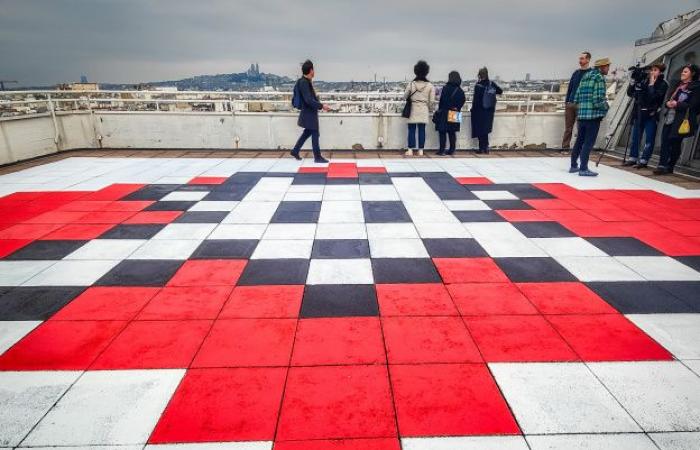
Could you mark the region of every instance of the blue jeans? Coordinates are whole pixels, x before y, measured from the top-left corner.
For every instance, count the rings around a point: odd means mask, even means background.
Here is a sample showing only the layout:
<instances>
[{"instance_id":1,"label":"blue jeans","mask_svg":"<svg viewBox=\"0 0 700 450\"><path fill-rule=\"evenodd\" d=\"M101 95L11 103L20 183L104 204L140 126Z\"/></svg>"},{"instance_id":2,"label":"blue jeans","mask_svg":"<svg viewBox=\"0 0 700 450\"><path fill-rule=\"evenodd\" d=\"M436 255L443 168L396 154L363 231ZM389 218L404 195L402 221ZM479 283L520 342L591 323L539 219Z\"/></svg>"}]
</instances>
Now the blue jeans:
<instances>
[{"instance_id":1,"label":"blue jeans","mask_svg":"<svg viewBox=\"0 0 700 450\"><path fill-rule=\"evenodd\" d=\"M425 134L426 124L422 123L408 123L408 148L413 149L418 148L423 149L425 145ZM416 137L415 139L416 127L418 132L418 147L416 147Z\"/></svg>"},{"instance_id":2,"label":"blue jeans","mask_svg":"<svg viewBox=\"0 0 700 450\"><path fill-rule=\"evenodd\" d=\"M588 170L588 162L592 148L595 144L600 127L601 119L596 119L592 120L578 120L578 135L573 149L571 155L571 167L576 167L580 156L580 163L579 168L583 171Z\"/></svg>"},{"instance_id":3,"label":"blue jeans","mask_svg":"<svg viewBox=\"0 0 700 450\"><path fill-rule=\"evenodd\" d=\"M321 159L321 154L319 140L320 135L319 130L304 129L296 144L293 149L294 154L298 154L301 148L309 137L311 137L313 154L315 159Z\"/></svg>"},{"instance_id":4,"label":"blue jeans","mask_svg":"<svg viewBox=\"0 0 700 450\"><path fill-rule=\"evenodd\" d=\"M644 163L648 162L652 154L654 146L657 129L657 122L655 117L649 115L643 111L640 120L636 120L632 132L630 147L630 160L637 160L639 156L639 147L642 136L643 133L645 137L645 143L643 152L639 161Z\"/></svg>"}]
</instances>

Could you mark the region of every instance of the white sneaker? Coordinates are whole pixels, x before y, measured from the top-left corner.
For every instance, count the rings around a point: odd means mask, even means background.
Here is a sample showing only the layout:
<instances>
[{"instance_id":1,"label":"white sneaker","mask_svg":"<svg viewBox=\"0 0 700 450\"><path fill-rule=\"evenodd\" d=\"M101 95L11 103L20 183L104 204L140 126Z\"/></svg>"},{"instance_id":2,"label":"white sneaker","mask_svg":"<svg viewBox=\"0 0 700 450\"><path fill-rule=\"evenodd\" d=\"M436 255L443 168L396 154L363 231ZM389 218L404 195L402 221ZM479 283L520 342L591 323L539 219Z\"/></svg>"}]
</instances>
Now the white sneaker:
<instances>
[{"instance_id":1,"label":"white sneaker","mask_svg":"<svg viewBox=\"0 0 700 450\"><path fill-rule=\"evenodd\" d=\"M424 156L424 150L422 149L418 149L418 156Z\"/></svg>"},{"instance_id":2,"label":"white sneaker","mask_svg":"<svg viewBox=\"0 0 700 450\"><path fill-rule=\"evenodd\" d=\"M413 156L413 149L410 149L410 148L406 150L405 155L406 156Z\"/></svg>"}]
</instances>

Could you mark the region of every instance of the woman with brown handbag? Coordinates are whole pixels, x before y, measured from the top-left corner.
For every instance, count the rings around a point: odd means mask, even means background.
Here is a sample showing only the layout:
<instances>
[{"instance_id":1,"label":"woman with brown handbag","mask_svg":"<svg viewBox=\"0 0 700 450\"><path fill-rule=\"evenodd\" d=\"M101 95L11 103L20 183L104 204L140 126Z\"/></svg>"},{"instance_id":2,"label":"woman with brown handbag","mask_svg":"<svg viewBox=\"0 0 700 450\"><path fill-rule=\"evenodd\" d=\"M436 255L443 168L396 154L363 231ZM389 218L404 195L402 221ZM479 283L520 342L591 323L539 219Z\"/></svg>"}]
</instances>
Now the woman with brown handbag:
<instances>
[{"instance_id":1,"label":"woman with brown handbag","mask_svg":"<svg viewBox=\"0 0 700 450\"><path fill-rule=\"evenodd\" d=\"M460 131L461 115L462 108L466 100L464 92L461 87L462 79L457 71L451 71L448 76L448 82L441 90L438 109L435 113L434 120L439 136L439 150L436 154L440 156L454 154L456 147L456 133ZM446 141L449 136L449 150L445 153Z\"/></svg>"}]
</instances>

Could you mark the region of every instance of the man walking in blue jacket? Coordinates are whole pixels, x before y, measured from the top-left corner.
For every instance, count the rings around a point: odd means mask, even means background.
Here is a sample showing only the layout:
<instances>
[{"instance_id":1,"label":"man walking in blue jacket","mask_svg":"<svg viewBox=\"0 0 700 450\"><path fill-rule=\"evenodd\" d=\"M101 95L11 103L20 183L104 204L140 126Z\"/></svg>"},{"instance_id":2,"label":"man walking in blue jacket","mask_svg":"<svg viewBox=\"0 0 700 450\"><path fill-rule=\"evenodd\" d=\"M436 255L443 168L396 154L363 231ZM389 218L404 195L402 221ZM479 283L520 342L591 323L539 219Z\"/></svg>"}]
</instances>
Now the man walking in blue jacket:
<instances>
[{"instance_id":1,"label":"man walking in blue jacket","mask_svg":"<svg viewBox=\"0 0 700 450\"><path fill-rule=\"evenodd\" d=\"M320 149L319 140L320 135L319 130L318 110L329 111L328 107L320 103L312 84L312 80L314 76L314 68L313 64L310 60L306 60L302 65L302 76L297 82L295 86L293 95L299 97L301 107L298 120L298 125L304 129L296 144L290 153L295 159L300 160L302 159L299 154L301 148L310 136L312 140L312 146L315 163L327 163L328 161L322 157Z\"/></svg>"}]
</instances>

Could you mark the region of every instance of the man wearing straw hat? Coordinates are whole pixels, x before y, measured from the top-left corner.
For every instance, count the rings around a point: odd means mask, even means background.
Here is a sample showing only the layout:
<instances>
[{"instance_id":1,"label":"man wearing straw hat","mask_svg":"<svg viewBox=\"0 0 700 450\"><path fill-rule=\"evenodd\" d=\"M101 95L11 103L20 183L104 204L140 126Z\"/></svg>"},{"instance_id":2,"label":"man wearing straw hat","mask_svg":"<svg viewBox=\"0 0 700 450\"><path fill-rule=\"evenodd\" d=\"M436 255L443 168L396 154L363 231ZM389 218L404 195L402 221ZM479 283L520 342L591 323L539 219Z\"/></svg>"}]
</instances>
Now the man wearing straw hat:
<instances>
[{"instance_id":1,"label":"man wearing straw hat","mask_svg":"<svg viewBox=\"0 0 700 450\"><path fill-rule=\"evenodd\" d=\"M595 60L594 69L585 74L580 83L573 101L577 105L578 135L571 156L571 166L568 172L573 173L578 172L579 175L593 177L599 174L588 169L588 162L590 153L596 141L601 121L606 114L609 108L606 97L606 86L604 77L608 74L611 63L609 57Z\"/></svg>"}]
</instances>

